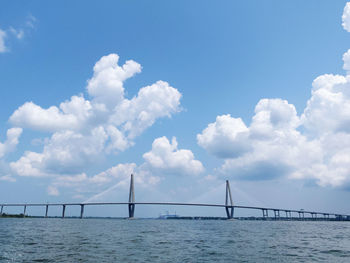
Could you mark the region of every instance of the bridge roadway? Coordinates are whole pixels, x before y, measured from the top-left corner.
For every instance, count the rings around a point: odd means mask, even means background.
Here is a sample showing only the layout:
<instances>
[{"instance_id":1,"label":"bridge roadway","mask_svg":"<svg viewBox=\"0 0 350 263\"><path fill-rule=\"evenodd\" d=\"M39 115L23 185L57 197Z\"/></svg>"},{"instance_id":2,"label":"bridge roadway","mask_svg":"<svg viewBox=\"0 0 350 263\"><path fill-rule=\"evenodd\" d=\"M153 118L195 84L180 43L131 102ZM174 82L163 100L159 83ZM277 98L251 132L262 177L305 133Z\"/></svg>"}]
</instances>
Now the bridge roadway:
<instances>
[{"instance_id":1,"label":"bridge roadway","mask_svg":"<svg viewBox=\"0 0 350 263\"><path fill-rule=\"evenodd\" d=\"M268 213L265 217L265 211L279 211L286 212L287 218L289 212L289 217L291 217L291 213L298 213L300 218L300 215L309 214L316 217L318 215L328 216L343 217L350 218L350 215L339 214L335 213L330 213L315 211L301 210L287 209L267 207L249 206L233 205L218 204L196 203L192 203L170 202L90 202L88 203L18 203L0 204L1 210L1 215L3 211L3 207L17 207L17 206L26 208L27 207L41 206L45 207L54 206L62 206L65 211L65 206L79 206L83 208L85 206L108 205L154 205L177 206L185 206L208 207L233 208L234 209L246 209L259 210L263 211L264 218L268 216Z\"/></svg>"}]
</instances>

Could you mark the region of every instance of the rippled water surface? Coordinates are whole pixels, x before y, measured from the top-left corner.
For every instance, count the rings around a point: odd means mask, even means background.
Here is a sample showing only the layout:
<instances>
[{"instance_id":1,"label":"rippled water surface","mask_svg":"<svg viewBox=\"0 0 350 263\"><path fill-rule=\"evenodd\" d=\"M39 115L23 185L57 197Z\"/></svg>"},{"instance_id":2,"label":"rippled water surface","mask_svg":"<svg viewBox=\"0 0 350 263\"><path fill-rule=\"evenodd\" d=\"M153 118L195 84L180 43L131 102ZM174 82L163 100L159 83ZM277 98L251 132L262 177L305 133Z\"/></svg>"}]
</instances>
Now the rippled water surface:
<instances>
[{"instance_id":1,"label":"rippled water surface","mask_svg":"<svg viewBox=\"0 0 350 263\"><path fill-rule=\"evenodd\" d=\"M23 219L1 218L0 223L0 262L234 262L350 262L350 222L308 222L286 221L277 222L271 221L208 221L174 220L155 220L77 219Z\"/></svg>"}]
</instances>

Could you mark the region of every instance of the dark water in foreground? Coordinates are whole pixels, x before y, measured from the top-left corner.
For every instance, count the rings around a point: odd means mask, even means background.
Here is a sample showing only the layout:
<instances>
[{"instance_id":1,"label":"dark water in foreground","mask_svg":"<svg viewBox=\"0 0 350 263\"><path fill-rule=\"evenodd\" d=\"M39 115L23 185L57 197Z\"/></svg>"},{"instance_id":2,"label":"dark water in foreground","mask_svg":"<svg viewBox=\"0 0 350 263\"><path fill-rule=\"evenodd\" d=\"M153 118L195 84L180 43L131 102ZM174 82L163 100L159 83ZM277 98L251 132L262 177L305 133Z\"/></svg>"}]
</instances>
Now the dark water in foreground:
<instances>
[{"instance_id":1,"label":"dark water in foreground","mask_svg":"<svg viewBox=\"0 0 350 263\"><path fill-rule=\"evenodd\" d=\"M350 262L350 222L307 222L285 221L280 222L268 221L204 221L170 220L149 220L73 219L11 219L2 218L0 222L0 262L311 262Z\"/></svg>"}]
</instances>

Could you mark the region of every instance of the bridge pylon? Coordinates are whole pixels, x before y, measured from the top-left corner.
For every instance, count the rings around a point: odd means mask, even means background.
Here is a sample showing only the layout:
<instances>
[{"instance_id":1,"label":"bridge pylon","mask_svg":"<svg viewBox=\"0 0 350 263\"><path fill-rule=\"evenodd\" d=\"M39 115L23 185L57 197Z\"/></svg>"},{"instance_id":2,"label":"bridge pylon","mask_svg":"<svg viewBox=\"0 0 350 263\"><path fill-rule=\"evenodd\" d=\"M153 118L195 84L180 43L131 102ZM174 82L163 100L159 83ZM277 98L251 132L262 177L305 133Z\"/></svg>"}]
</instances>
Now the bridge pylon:
<instances>
[{"instance_id":1,"label":"bridge pylon","mask_svg":"<svg viewBox=\"0 0 350 263\"><path fill-rule=\"evenodd\" d=\"M131 175L130 185L129 196L129 203L128 205L129 219L132 218L134 218L135 204L134 205L135 201L134 184L134 177L132 173Z\"/></svg>"},{"instance_id":2,"label":"bridge pylon","mask_svg":"<svg viewBox=\"0 0 350 263\"><path fill-rule=\"evenodd\" d=\"M225 204L225 208L227 216L228 219L232 219L234 214L234 207L232 199L231 191L229 182L230 181L226 180L226 193Z\"/></svg>"}]
</instances>

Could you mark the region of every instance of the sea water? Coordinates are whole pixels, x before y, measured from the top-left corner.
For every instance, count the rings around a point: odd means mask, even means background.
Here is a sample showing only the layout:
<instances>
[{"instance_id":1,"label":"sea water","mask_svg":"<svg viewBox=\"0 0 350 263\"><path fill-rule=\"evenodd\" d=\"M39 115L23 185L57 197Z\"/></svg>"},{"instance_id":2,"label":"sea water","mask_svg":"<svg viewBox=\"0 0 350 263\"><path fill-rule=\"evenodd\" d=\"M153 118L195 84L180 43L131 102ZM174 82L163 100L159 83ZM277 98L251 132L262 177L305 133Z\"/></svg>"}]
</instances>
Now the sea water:
<instances>
[{"instance_id":1,"label":"sea water","mask_svg":"<svg viewBox=\"0 0 350 263\"><path fill-rule=\"evenodd\" d=\"M117 219L91 219L17 218L0 218L0 262L350 262L350 222L265 221L245 221L235 220L231 221L201 220L172 220L140 219L131 220Z\"/></svg>"}]
</instances>

